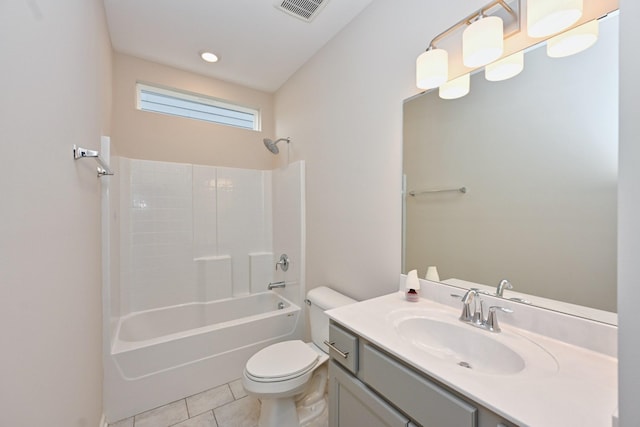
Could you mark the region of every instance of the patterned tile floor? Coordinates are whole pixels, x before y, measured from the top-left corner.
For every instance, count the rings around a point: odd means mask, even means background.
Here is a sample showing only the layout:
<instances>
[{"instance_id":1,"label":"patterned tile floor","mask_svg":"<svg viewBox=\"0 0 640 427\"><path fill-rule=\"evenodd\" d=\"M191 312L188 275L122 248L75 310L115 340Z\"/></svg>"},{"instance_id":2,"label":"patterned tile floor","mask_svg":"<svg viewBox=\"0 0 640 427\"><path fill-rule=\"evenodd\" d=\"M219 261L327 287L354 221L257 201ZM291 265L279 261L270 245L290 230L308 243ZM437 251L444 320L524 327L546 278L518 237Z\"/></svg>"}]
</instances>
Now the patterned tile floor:
<instances>
[{"instance_id":1,"label":"patterned tile floor","mask_svg":"<svg viewBox=\"0 0 640 427\"><path fill-rule=\"evenodd\" d=\"M256 427L258 423L260 404L256 398L247 395L242 386L241 379L232 382L177 401L109 425L109 427Z\"/></svg>"}]
</instances>

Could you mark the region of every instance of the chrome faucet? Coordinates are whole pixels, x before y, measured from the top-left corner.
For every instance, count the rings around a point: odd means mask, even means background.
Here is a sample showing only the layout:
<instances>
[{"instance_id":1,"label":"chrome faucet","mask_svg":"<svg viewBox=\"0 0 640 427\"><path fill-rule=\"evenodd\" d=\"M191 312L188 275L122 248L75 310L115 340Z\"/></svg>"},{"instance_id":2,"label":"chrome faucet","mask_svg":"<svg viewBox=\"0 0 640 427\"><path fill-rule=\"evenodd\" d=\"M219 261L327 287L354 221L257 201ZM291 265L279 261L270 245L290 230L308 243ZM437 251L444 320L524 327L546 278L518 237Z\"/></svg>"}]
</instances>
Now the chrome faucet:
<instances>
[{"instance_id":1,"label":"chrome faucet","mask_svg":"<svg viewBox=\"0 0 640 427\"><path fill-rule=\"evenodd\" d=\"M268 290L271 290L275 288L283 288L287 285L285 285L285 281L281 281L277 282L272 282L268 284Z\"/></svg>"},{"instance_id":2,"label":"chrome faucet","mask_svg":"<svg viewBox=\"0 0 640 427\"><path fill-rule=\"evenodd\" d=\"M472 314L470 306L472 302L474 302L476 296L478 296L478 289L474 288L470 288L464 295L461 299L463 306L462 312L459 319L464 322L473 322L476 310L474 304L474 311Z\"/></svg>"},{"instance_id":3,"label":"chrome faucet","mask_svg":"<svg viewBox=\"0 0 640 427\"><path fill-rule=\"evenodd\" d=\"M489 311L485 324L485 328L491 332L497 333L502 331L498 323L498 320L496 312L498 310L508 313L512 313L514 311L507 308L496 306L490 306Z\"/></svg>"},{"instance_id":4,"label":"chrome faucet","mask_svg":"<svg viewBox=\"0 0 640 427\"><path fill-rule=\"evenodd\" d=\"M506 279L502 279L497 287L496 294L496 296L502 297L505 289L513 289L513 285Z\"/></svg>"},{"instance_id":5,"label":"chrome faucet","mask_svg":"<svg viewBox=\"0 0 640 427\"><path fill-rule=\"evenodd\" d=\"M498 310L509 313L513 313L513 310L507 308L496 306L490 306L486 320L484 317L483 301L480 297L480 291L475 288L470 288L461 299L463 304L462 312L458 320L486 330L497 333L501 331L498 322L496 311ZM471 308L471 303L474 302L474 308L472 312Z\"/></svg>"}]
</instances>

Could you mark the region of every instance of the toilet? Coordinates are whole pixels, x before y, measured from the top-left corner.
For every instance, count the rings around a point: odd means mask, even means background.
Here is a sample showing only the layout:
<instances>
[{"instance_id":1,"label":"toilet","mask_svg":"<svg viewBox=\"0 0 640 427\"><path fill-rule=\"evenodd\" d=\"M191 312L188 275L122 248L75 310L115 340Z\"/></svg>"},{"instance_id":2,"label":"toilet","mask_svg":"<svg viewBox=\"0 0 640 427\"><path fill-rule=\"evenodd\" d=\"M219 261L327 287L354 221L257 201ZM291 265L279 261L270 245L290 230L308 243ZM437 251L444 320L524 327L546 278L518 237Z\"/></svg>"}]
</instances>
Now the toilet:
<instances>
[{"instance_id":1,"label":"toilet","mask_svg":"<svg viewBox=\"0 0 640 427\"><path fill-rule=\"evenodd\" d=\"M318 396L323 400L326 381L326 368L318 370L329 359L328 348L324 342L329 339L329 318L324 314L327 310L356 302L356 301L327 287L317 287L308 292L306 302L309 307L309 314L312 343L305 343L300 340L293 340L276 343L257 352L246 363L242 379L243 385L248 394L258 397L262 403L259 422L259 427L299 427L301 423L296 402L309 401L309 397ZM320 392L306 390L314 383L323 388ZM313 375L322 377L324 381L312 381ZM306 391L310 395L302 400L299 395ZM323 405L314 405L318 407L326 407L326 401Z\"/></svg>"}]
</instances>

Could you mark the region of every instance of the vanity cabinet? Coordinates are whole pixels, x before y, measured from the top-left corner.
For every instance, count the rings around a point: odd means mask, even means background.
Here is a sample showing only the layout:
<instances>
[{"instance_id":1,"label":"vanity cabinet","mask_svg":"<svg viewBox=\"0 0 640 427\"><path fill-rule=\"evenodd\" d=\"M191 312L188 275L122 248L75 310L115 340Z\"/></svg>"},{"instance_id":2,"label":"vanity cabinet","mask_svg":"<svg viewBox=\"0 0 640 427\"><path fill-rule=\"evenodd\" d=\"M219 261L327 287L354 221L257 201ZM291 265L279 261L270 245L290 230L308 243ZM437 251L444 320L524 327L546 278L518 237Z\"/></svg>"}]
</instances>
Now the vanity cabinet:
<instances>
[{"instance_id":1,"label":"vanity cabinet","mask_svg":"<svg viewBox=\"0 0 640 427\"><path fill-rule=\"evenodd\" d=\"M357 426L376 427L398 427L402 426L419 427L510 427L516 426L478 404L438 383L423 373L403 363L350 330L332 322L330 329L330 341L335 349L330 349L329 380L330 427L353 427Z\"/></svg>"},{"instance_id":2,"label":"vanity cabinet","mask_svg":"<svg viewBox=\"0 0 640 427\"><path fill-rule=\"evenodd\" d=\"M355 377L347 372L335 360L331 360L329 364L330 380L330 407L329 411L330 421L329 425L333 427L363 426L370 427L405 427L409 425L410 420L371 390Z\"/></svg>"}]
</instances>

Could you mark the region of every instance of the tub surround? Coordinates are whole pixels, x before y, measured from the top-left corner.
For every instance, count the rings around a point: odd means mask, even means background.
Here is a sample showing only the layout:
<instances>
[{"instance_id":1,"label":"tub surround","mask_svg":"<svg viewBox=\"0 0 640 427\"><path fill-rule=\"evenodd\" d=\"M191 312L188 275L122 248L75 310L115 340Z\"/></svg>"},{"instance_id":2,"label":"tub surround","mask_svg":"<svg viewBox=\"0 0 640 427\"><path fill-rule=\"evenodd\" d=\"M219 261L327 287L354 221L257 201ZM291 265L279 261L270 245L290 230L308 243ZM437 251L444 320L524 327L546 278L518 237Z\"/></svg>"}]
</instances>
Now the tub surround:
<instances>
[{"instance_id":1,"label":"tub surround","mask_svg":"<svg viewBox=\"0 0 640 427\"><path fill-rule=\"evenodd\" d=\"M105 271L109 272L103 284L105 299L104 340L104 411L107 421L118 420L220 385L241 376L246 361L259 350L282 340L301 339L307 323L301 312L305 292L304 273L304 162L295 162L282 169L264 171L128 159L114 158L119 171L114 181L109 181L102 214L109 219L103 244ZM292 263L287 272L274 271L275 254L287 253ZM267 292L267 285L273 281L285 281L285 288Z\"/></svg>"},{"instance_id":2,"label":"tub surround","mask_svg":"<svg viewBox=\"0 0 640 427\"><path fill-rule=\"evenodd\" d=\"M617 328L577 318L568 321L562 317L572 317L542 309L515 304L514 314L500 313L501 326L505 333L516 334L531 340L543 347L555 358L558 364L557 372L540 375L523 374L505 375L476 372L447 363L436 363L432 357L398 334L388 315L403 309L447 312L449 316L459 316L462 303L451 298L450 293L460 293L460 289L422 280L422 298L417 302L407 302L402 291L329 311L330 318L374 344L406 364L433 378L517 425L560 427L594 425L602 426L611 425L612 417L617 407L617 360L615 356L615 343L607 339L608 328ZM577 335L570 344L557 335ZM511 325L520 317L526 318L521 322L532 328ZM424 298L431 296L442 301ZM557 331L553 334L546 334L547 331ZM491 334L488 330L478 332Z\"/></svg>"},{"instance_id":3,"label":"tub surround","mask_svg":"<svg viewBox=\"0 0 640 427\"><path fill-rule=\"evenodd\" d=\"M120 158L118 176L120 190L119 211L120 270L116 274L120 281L120 310L121 315L139 311L195 301L203 302L250 294L252 285L255 291L262 282L262 291L266 290L266 285L274 279L273 268L256 268L257 258L264 264L272 264L274 251L272 190L274 182L274 171L229 168L134 159Z\"/></svg>"}]
</instances>

